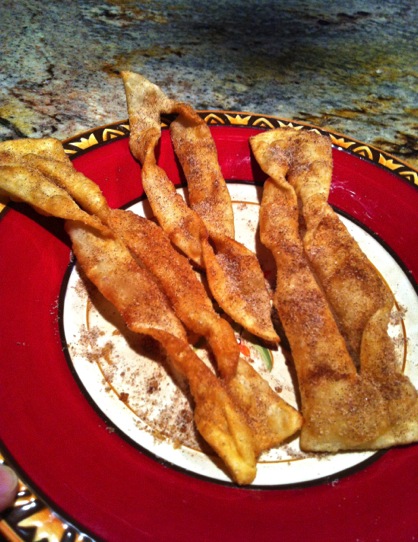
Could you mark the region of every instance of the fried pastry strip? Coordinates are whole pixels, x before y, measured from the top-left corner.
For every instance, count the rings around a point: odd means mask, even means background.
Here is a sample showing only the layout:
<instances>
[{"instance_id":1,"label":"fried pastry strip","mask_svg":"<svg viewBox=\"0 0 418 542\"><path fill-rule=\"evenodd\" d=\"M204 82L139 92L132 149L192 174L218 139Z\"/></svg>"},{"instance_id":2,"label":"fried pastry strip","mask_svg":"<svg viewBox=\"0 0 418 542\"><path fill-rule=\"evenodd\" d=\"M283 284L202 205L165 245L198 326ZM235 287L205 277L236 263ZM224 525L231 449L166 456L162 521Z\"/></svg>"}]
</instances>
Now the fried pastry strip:
<instances>
[{"instance_id":1,"label":"fried pastry strip","mask_svg":"<svg viewBox=\"0 0 418 542\"><path fill-rule=\"evenodd\" d=\"M177 371L188 379L196 404L195 417L198 428L206 439L225 461L238 483L249 483L255 475L255 460L251 434L244 420L214 376L188 347L185 330L170 308L167 301L147 271L139 268L123 245L112 237L100 235L97 230L84 228L80 222L69 221L66 226L73 243L73 248L85 272L102 293L118 308L129 328L139 333L147 333L163 343ZM104 229L99 220L81 211L65 190L59 188L36 170L23 167L3 165L8 157L14 164L16 157L1 153L0 186L10 196L18 196L37 209L57 217L84 220L89 224ZM56 172L54 160L47 160L46 168L56 181L68 173L71 178L78 177L63 164L64 168ZM74 185L72 191L85 200L87 182ZM29 162L45 170L43 159L35 160ZM34 151L33 146L18 146L18 151ZM25 163L26 155L20 159Z\"/></svg>"},{"instance_id":2,"label":"fried pastry strip","mask_svg":"<svg viewBox=\"0 0 418 542\"><path fill-rule=\"evenodd\" d=\"M238 394L236 382L243 380L242 374L250 374L241 368L239 377L236 372L239 358L239 350L232 327L214 311L212 303L187 260L175 250L162 230L149 220L139 217L128 211L116 210L111 211L103 195L96 184L73 168L60 144L52 145L53 150L46 159L42 152L36 153L38 149L43 150L43 143L35 140L31 146L19 146L15 154L19 159L49 176L50 180L66 189L75 200L90 213L96 214L106 225L110 227L154 278L158 280L159 286L168 297L177 315L187 328L208 340L217 361L220 373L229 388L238 405L243 407L253 433L264 437L262 442L277 445L290 435L289 430L296 431L300 425L299 414L272 392L258 374L251 375L251 386L240 386ZM248 406L254 404L256 396L258 405L262 404L264 408L252 409ZM257 450L259 454L264 448L260 448L260 439L257 439ZM247 363L240 360L240 366ZM78 218L72 213L71 217ZM257 397L264 397L262 401Z\"/></svg>"},{"instance_id":3,"label":"fried pastry strip","mask_svg":"<svg viewBox=\"0 0 418 542\"><path fill-rule=\"evenodd\" d=\"M256 472L257 449L246 417L235 404L222 384L196 355L188 344L186 332L148 271L139 267L126 248L98 218L82 211L67 192L34 168L3 165L7 158L16 163L16 156L10 157L10 153L2 153L0 159L0 187L7 195L23 199L37 210L58 217L67 219L66 228L73 242L73 249L83 270L106 298L116 306L127 325L134 332L147 334L159 341L166 350L173 369L187 380L195 403L194 416L197 429L224 462L233 479L241 485L252 482ZM40 166L56 180L67 174L78 181L70 188L88 207L89 179L81 178L69 171L65 162L61 171L55 171L58 161L48 158L46 167L43 161L30 160L32 166ZM107 205L103 197L99 207L105 210ZM26 151L26 146L18 145L18 151ZM25 164L26 155L20 159ZM97 192L93 188L92 195Z\"/></svg>"},{"instance_id":4,"label":"fried pastry strip","mask_svg":"<svg viewBox=\"0 0 418 542\"><path fill-rule=\"evenodd\" d=\"M0 163L5 164L5 156L8 156L9 163L19 166L23 166L42 175L49 181L66 191L81 207L91 215L96 215L104 222L108 211L107 203L98 185L76 170L73 166L60 141L53 138L43 138L39 139L28 139L9 141L0 143L0 154L3 149L6 153Z\"/></svg>"},{"instance_id":5,"label":"fried pastry strip","mask_svg":"<svg viewBox=\"0 0 418 542\"><path fill-rule=\"evenodd\" d=\"M375 449L417 440L417 394L409 380L394 369L393 352L386 332L388 313L385 307L377 311L368 321L363 332L363 343L361 355L361 373L357 373L356 368L322 290L311 271L299 230L299 204L296 191L300 192L300 173L308 170L313 156L307 156L308 163L298 162L299 170L292 168L303 144L284 145L278 130L264 133L252 138L251 145L257 160L262 168L270 177L265 183L260 214L260 226L261 240L272 252L276 260L278 270L274 302L290 343L297 371L305 422L301 435L301 445L305 450L334 451L348 449ZM305 194L328 193L323 183L317 188L318 179L329 169L329 162L323 160L313 166L314 173L305 176ZM306 220L306 236L309 241L310 226L315 217L323 216L323 209L320 205ZM332 236L327 238L329 245L333 242Z\"/></svg>"},{"instance_id":6,"label":"fried pastry strip","mask_svg":"<svg viewBox=\"0 0 418 542\"><path fill-rule=\"evenodd\" d=\"M208 126L190 105L178 104L178 116L170 125L171 137L176 155L179 160L188 183L188 197L191 206L201 217L209 233L209 238L202 239L203 259L209 286L219 306L237 322L242 324L244 328L270 342L277 342L278 338L272 326L269 305L269 297L266 289L265 280L256 255L240 243L234 240L234 219L231 199L219 165L216 147Z\"/></svg>"},{"instance_id":7,"label":"fried pastry strip","mask_svg":"<svg viewBox=\"0 0 418 542\"><path fill-rule=\"evenodd\" d=\"M147 270L152 273L157 282L170 301L176 314L186 327L198 335L207 338L216 358L219 370L223 378L229 379L235 374L239 356L239 349L232 329L227 322L216 313L203 285L198 279L188 260L174 249L164 231L154 223L129 211L117 210L112 210L109 219L109 226Z\"/></svg>"},{"instance_id":8,"label":"fried pastry strip","mask_svg":"<svg viewBox=\"0 0 418 542\"><path fill-rule=\"evenodd\" d=\"M152 222L127 211L111 210L99 188L91 180L74 170L72 164L59 154L63 147L53 145L54 150L46 158L43 154L43 142L34 141L31 147L18 145L12 160L30 164L26 183L33 194L32 203L45 198L36 191L38 174L55 190L66 195L66 200L72 202L72 211L64 216L74 219L66 224L72 238L74 251L86 273L102 292L119 310L128 326L136 332L149 334L165 346L174 370L187 379L196 402L195 416L198 429L229 467L238 483L249 483L255 475L255 460L262 451L280 443L300 427L300 415L277 396L256 372L252 370L244 360L238 360L239 352L232 327L214 311L211 302L186 258L175 251L162 230ZM224 383L220 383L188 346L185 330L168 305L167 300L154 282L155 276L177 312L191 329L208 338L219 364ZM106 225L102 225L98 219L82 212L71 197L90 212L97 212ZM91 223L96 229L84 228L76 219L95 218ZM142 268L130 255L124 244L141 260ZM63 211L50 205L49 209L59 216Z\"/></svg>"},{"instance_id":9,"label":"fried pastry strip","mask_svg":"<svg viewBox=\"0 0 418 542\"><path fill-rule=\"evenodd\" d=\"M69 158L64 163L54 159L47 160L33 154L24 156L24 162L41 172L57 185L67 191L70 196L87 212L98 217L102 222L106 222L109 209L106 201L98 185L89 179L83 174L75 169Z\"/></svg>"},{"instance_id":10,"label":"fried pastry strip","mask_svg":"<svg viewBox=\"0 0 418 542\"><path fill-rule=\"evenodd\" d=\"M189 346L172 335L161 332L154 336L165 348L169 357L176 369L186 377L195 403L194 412L194 421L199 432L224 462L233 480L241 485L249 484L253 481L256 474L256 463L259 453L257 444L254 440L250 425L227 390L215 376L197 356Z\"/></svg>"},{"instance_id":11,"label":"fried pastry strip","mask_svg":"<svg viewBox=\"0 0 418 542\"><path fill-rule=\"evenodd\" d=\"M77 220L102 230L103 226L99 219L86 213L80 209L66 191L57 186L41 173L24 165L19 165L13 156L0 152L0 192L6 195L15 201L22 201L31 205L35 210L41 214L67 219Z\"/></svg>"},{"instance_id":12,"label":"fried pastry strip","mask_svg":"<svg viewBox=\"0 0 418 542\"><path fill-rule=\"evenodd\" d=\"M378 394L371 386L364 386L360 380L326 301L311 272L298 236L298 213L296 196L289 185L280 188L268 179L264 187L260 213L260 233L263 244L271 250L277 264L277 278L274 302L290 345L297 372L304 420L301 435L301 447L306 450L325 451L336 451L345 447L356 447L365 440L373 440L387 427L385 420L380 418L381 409L375 407ZM382 419L377 427L369 420Z\"/></svg>"},{"instance_id":13,"label":"fried pastry strip","mask_svg":"<svg viewBox=\"0 0 418 542\"><path fill-rule=\"evenodd\" d=\"M202 241L203 258L205 267L206 275L211 293L221 308L236 322L255 335L271 343L278 343L278 337L273 327L271 319L270 298L267 290L264 276L255 254L240 243L228 237L219 235L214 239Z\"/></svg>"},{"instance_id":14,"label":"fried pastry strip","mask_svg":"<svg viewBox=\"0 0 418 542\"><path fill-rule=\"evenodd\" d=\"M167 176L164 170L157 165L155 155L155 149L161 135L161 125L160 114L174 112L176 103L165 96L161 89L139 74L131 72L121 72L125 88L130 125L130 148L133 155L142 164L142 184L152 209L158 221L173 243L177 247L193 261L202 266L201 245L201 238L207 236L207 231L198 215L188 207L181 195L177 193L174 185Z\"/></svg>"},{"instance_id":15,"label":"fried pastry strip","mask_svg":"<svg viewBox=\"0 0 418 542\"><path fill-rule=\"evenodd\" d=\"M147 329L160 330L169 332L183 341L187 340L186 332L181 324L172 311L166 298L156 285L148 271L141 269L133 259L126 247L112 234L106 236L100 235L94 230L85 228L79 223L73 221L66 223L66 230L70 236L74 253L81 267L88 277L104 296L118 309L129 328L138 333L146 333Z\"/></svg>"},{"instance_id":16,"label":"fried pastry strip","mask_svg":"<svg viewBox=\"0 0 418 542\"><path fill-rule=\"evenodd\" d=\"M232 327L215 312L203 286L196 276L186 258L174 250L164 232L155 224L128 211L113 210L110 215L109 226L124 243L138 260L152 273L160 287L170 301L176 314L186 327L207 339L216 359L219 371L227 389L240 409L246 413L257 449L257 455L263 451L280 444L295 433L301 427L301 415L276 394L256 371L252 369L246 361L239 357L239 350Z\"/></svg>"},{"instance_id":17,"label":"fried pastry strip","mask_svg":"<svg viewBox=\"0 0 418 542\"><path fill-rule=\"evenodd\" d=\"M232 398L244 413L249 421L257 454L278 446L298 432L302 426L303 420L301 414L273 391L269 385L253 368L247 361L240 357L238 363L237 370L233 378L225 382L227 389Z\"/></svg>"},{"instance_id":18,"label":"fried pastry strip","mask_svg":"<svg viewBox=\"0 0 418 542\"><path fill-rule=\"evenodd\" d=\"M213 144L208 144L209 133L202 130L190 108L167 98L159 88L138 74L123 71L122 76L125 87L131 128L130 145L133 154L142 164L143 186L157 220L174 244L193 261L206 269L209 286L213 296L224 311L234 320L252 333L270 342L277 342L278 338L271 321L270 300L262 271L255 255L242 246L238 249L238 243L221 232L231 230L231 209L226 187L222 177L208 177L206 187L212 184L209 196L203 197L204 189L199 190L196 186L203 176L190 166L194 162L199 169L210 160L216 160L216 153ZM207 209L213 204L216 212L205 211L209 226L207 227L201 217L186 204L164 172L156 163L155 148L160 136L160 114L177 111L180 119L174 134L182 134L182 141L187 141L187 145L177 145L182 158L194 148L193 140L197 146L197 151L201 150L207 153L204 157L194 150L187 162L186 173L192 175L192 182L198 207ZM191 134L184 138L185 123L190 122ZM226 225L221 226L223 211L226 216ZM250 272L247 264L252 259ZM219 292L219 287L222 283L222 296ZM210 239L209 232L214 232ZM216 169L213 165L211 171Z\"/></svg>"},{"instance_id":19,"label":"fried pastry strip","mask_svg":"<svg viewBox=\"0 0 418 542\"><path fill-rule=\"evenodd\" d=\"M174 250L162 230L151 222L124 211L110 211L102 194L91 181L75 171L63 170L64 176L49 166L48 173L60 184L66 183L66 187L77 202L93 213L98 213L101 219L112 228L153 276L158 277L160 286L170 300L178 317L189 329L207 338L214 353L223 379L231 396L239 407L244 410L255 438L257 455L265 450L278 445L297 431L301 424L300 414L275 394L259 375L249 367L247 362L239 358L239 350L232 327L214 311L211 302L186 259ZM251 274L251 266L249 261L244 272ZM252 284L249 275L247 283ZM165 265L168 260L171 266ZM119 221L112 218L119 217Z\"/></svg>"},{"instance_id":20,"label":"fried pastry strip","mask_svg":"<svg viewBox=\"0 0 418 542\"><path fill-rule=\"evenodd\" d=\"M49 159L53 159L65 162L69 159L68 158L61 143L58 139L49 137L33 139L35 138L18 139L0 142L0 149L2 152L6 152L16 157L22 157L26 155L34 153L38 156Z\"/></svg>"},{"instance_id":21,"label":"fried pastry strip","mask_svg":"<svg viewBox=\"0 0 418 542\"><path fill-rule=\"evenodd\" d=\"M201 243L205 271L211 293L218 304L235 322L254 335L270 343L279 343L279 338L272 324L271 315L270 296L267 290L263 272L255 255L243 245L228 237L220 235L211 239L204 238Z\"/></svg>"},{"instance_id":22,"label":"fried pastry strip","mask_svg":"<svg viewBox=\"0 0 418 542\"><path fill-rule=\"evenodd\" d=\"M390 310L394 303L393 295L380 275L359 247L328 202L332 173L332 156L330 139L315 133L291 129L284 129L270 132L270 137L274 137L274 145L278 152L291 153L291 164L288 171L287 180L294 188L299 200L306 230L303 237L304 248L311 265L315 272L334 311L342 333L348 344L350 352L358 365L359 361L362 337L368 321L376 311L384 307Z\"/></svg>"},{"instance_id":23,"label":"fried pastry strip","mask_svg":"<svg viewBox=\"0 0 418 542\"><path fill-rule=\"evenodd\" d=\"M228 189L219 166L217 150L208 126L193 108L185 104L181 104L177 107L179 113L175 120L171 122L170 127L171 136L175 152L180 162L188 184L188 196L190 207L197 212L205 224L210 236L214 237L223 236L235 238L233 209Z\"/></svg>"},{"instance_id":24,"label":"fried pastry strip","mask_svg":"<svg viewBox=\"0 0 418 542\"><path fill-rule=\"evenodd\" d=\"M408 378L401 374L396 362L394 345L387 332L394 298L392 293L381 276L370 262L327 201L332 175L332 157L330 140L312 132L295 134L284 131L281 145L285 149L294 148L292 166L289 171L288 179L299 197L306 228L303 240L305 252L333 309L354 361L359 366L362 377L372 380L383 396L390 421L390 430L380 437L377 447L385 447L418 439L418 401L416 392Z\"/></svg>"},{"instance_id":25,"label":"fried pastry strip","mask_svg":"<svg viewBox=\"0 0 418 542\"><path fill-rule=\"evenodd\" d=\"M195 423L200 433L224 461L236 483L245 484L252 482L256 472L256 459L252 435L245 419L240 413L219 381L192 350L187 342L185 330L171 309L166 298L161 292L149 273L138 265L124 245L118 240L112 237L105 237L79 223L67 222L66 227L72 241L73 249L79 263L86 274L99 290L118 309L129 329L135 332L148 335L159 341L166 350L170 361L178 372L186 378L195 403Z\"/></svg>"}]
</instances>

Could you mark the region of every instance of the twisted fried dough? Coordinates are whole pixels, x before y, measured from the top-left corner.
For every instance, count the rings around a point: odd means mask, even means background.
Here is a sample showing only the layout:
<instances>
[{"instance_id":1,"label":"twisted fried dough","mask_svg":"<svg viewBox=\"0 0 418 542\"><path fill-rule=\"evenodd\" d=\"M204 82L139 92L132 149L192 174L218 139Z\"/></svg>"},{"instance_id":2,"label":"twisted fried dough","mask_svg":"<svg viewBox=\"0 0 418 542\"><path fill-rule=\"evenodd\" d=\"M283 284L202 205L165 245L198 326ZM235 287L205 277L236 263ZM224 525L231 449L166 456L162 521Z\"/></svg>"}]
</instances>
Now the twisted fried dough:
<instances>
[{"instance_id":1,"label":"twisted fried dough","mask_svg":"<svg viewBox=\"0 0 418 542\"><path fill-rule=\"evenodd\" d=\"M272 252L277 264L277 280L274 302L290 343L298 377L305 423L301 435L301 445L305 450L328 451L359 449L377 449L418 440L418 399L416 390L396 366L393 345L387 333L388 320L393 298L376 271L344 228L327 202L332 166L330 141L312 132L303 132L289 128L262 133L251 139L251 146L258 162L269 178L265 183L260 213L261 240ZM303 215L306 231L300 231L300 209ZM360 371L356 371L355 352L359 355ZM353 262L359 266L355 273L352 269Z\"/></svg>"},{"instance_id":2,"label":"twisted fried dough","mask_svg":"<svg viewBox=\"0 0 418 542\"><path fill-rule=\"evenodd\" d=\"M174 244L187 256L206 270L210 290L219 305L231 318L253 334L270 342L279 342L271 320L270 299L261 268L255 254L229 236L233 231L231 203L226 185L219 168L216 151L208 128L204 128L196 113L188 106L167 98L161 89L139 74L131 72L122 72L130 122L130 147L133 154L142 164L142 182L152 209L159 223ZM179 114L172 132L174 146L178 157L184 168L184 173L190 182L191 200L196 210L202 211L202 217L187 205L165 173L156 163L155 150L160 134L160 114L169 112Z\"/></svg>"},{"instance_id":3,"label":"twisted fried dough","mask_svg":"<svg viewBox=\"0 0 418 542\"><path fill-rule=\"evenodd\" d=\"M165 234L156 224L127 211L111 210L99 188L89 179L76 171L63 153L62 145L36 139L29 145L17 145L0 154L0 187L8 194L17 184L20 196L24 195L27 202L49 214L67 219L66 228L72 240L74 252L85 273L107 299L115 305L129 328L135 332L150 335L161 343L166 350L174 371L181 374L188 381L195 404L195 422L200 433L224 461L234 480L240 484L251 483L256 473L256 460L261 452L279 444L298 430L302 421L299 413L280 399L260 376L243 360L239 358L239 351L232 328L214 310L211 302L187 259L175 251ZM217 358L222 380L218 379L195 354L188 344L186 331L172 309L171 305L189 328L207 338ZM25 172L24 183L19 175L11 185L9 168L15 176L21 162Z\"/></svg>"}]
</instances>

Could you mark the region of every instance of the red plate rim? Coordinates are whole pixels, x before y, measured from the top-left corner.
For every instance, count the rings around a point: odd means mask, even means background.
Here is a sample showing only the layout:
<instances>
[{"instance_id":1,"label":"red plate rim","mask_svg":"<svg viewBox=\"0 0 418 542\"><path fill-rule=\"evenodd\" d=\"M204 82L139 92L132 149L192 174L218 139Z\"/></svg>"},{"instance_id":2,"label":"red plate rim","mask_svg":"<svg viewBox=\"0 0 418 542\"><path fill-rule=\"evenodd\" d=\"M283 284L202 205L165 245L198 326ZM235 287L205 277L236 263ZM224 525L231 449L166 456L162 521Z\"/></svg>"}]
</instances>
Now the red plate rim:
<instances>
[{"instance_id":1,"label":"red plate rim","mask_svg":"<svg viewBox=\"0 0 418 542\"><path fill-rule=\"evenodd\" d=\"M340 134L308 124L272 116L243 112L209 110L198 112L211 127L224 126L239 128L253 128L262 130L287 126L300 127L304 129L314 130L330 136L335 147L369 162L375 166L379 166L416 189L418 188L418 170L395 157L374 147ZM54 529L62 529L63 536L62 540L78 539L87 530L76 520L72 520L73 525L67 525L66 519L59 519L56 513L66 518L66 513L49 504L49 499L41 492L31 491L22 479L20 496L13 507L6 512L0 519L0 532L12 540L26 540L22 535L22 531L17 528L19 524L16 518L25 519L27 525L30 525L30 518L34 518L34 525L38 520L34 517L42 511L45 523L53 518ZM129 136L129 124L127 119L85 131L67 139L63 143L66 151L73 160L94 149L111 143ZM399 459L399 450L395 450L389 459L389 465ZM407 461L410 466L413 456L416 458L417 447L412 452L410 447ZM4 446L3 455L13 464L13 457ZM170 117L163 118L162 126L166 127L170 121ZM30 478L25 477L29 486L36 488L36 484L30 484ZM31 513L28 513L28 502L32 503ZM271 507L271 498L268 497L268 507ZM13 465L19 470L19 465ZM51 537L55 536L51 530ZM417 273L418 269L413 269Z\"/></svg>"}]
</instances>

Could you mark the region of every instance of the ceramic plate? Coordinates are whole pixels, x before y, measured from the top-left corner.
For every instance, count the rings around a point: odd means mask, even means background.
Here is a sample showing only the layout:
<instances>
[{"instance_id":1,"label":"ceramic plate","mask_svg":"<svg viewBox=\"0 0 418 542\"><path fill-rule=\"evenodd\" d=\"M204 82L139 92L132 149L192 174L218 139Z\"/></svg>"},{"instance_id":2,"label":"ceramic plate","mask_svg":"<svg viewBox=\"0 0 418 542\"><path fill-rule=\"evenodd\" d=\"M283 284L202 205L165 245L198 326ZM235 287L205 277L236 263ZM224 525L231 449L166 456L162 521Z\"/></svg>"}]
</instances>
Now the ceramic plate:
<instances>
[{"instance_id":1,"label":"ceramic plate","mask_svg":"<svg viewBox=\"0 0 418 542\"><path fill-rule=\"evenodd\" d=\"M417 534L415 517L418 476L418 447L413 445L384 452L310 456L300 452L297 438L260 458L257 477L251 487L239 488L232 483L212 455L195 437L186 400L165 372L148 343L122 334L115 313L79 276L62 223L55 219L41 217L24 205L14 204L2 210L0 226L1 355L0 362L0 452L4 460L17 470L21 480L19 498L0 520L0 533L12 540L107 540L111 541L166 540L248 540L268 538L291 540L408 540ZM259 197L264 177L251 156L247 138L267 128L290 126L329 134L333 143L334 169L330 202L392 289L399 305L391 331L396 340L399 362L418 388L418 303L416 282L418 274L416 211L418 204L418 172L389 155L357 141L307 125L250 113L200 112L211 128L234 205L238 239L255 249ZM140 166L131 157L128 146L129 124L122 121L75 137L64 144L76 167L100 185L111 206L129 208L146 216L150 213L140 182ZM282 351L272 351L237 329L241 351L288 401L296 403L291 376ZM167 132L164 128L157 160L182 192L184 184ZM268 255L264 255L263 267L267 277L271 269Z\"/></svg>"}]
</instances>

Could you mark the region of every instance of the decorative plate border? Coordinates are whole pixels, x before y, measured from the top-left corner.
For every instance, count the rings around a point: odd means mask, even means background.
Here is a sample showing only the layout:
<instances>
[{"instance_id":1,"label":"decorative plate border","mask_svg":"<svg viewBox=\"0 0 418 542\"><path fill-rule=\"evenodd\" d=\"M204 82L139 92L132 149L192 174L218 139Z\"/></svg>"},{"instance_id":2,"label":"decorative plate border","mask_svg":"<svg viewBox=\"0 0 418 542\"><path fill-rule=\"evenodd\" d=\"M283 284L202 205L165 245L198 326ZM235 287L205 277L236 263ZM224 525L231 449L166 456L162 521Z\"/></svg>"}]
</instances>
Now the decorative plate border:
<instances>
[{"instance_id":1,"label":"decorative plate border","mask_svg":"<svg viewBox=\"0 0 418 542\"><path fill-rule=\"evenodd\" d=\"M262 129L270 129L288 127L310 130L322 134L329 135L334 146L366 159L395 173L413 185L418 187L418 171L411 166L392 155L372 146L338 133L316 127L312 125L292 120L282 119L278 117L242 112L206 110L198 112L202 119L210 126L252 127ZM128 119L115 123L96 128L90 131L72 137L63 143L66 152L72 158L79 156L96 145L100 145L129 136L130 132ZM169 115L162 117L162 127L166 128L174 117Z\"/></svg>"},{"instance_id":2,"label":"decorative plate border","mask_svg":"<svg viewBox=\"0 0 418 542\"><path fill-rule=\"evenodd\" d=\"M53 511L20 480L19 481L18 492L13 506L0 515L0 541L4 536L6 541L15 542L93 542L95 541L84 534L75 527L62 520L57 513ZM2 455L0 453L0 463L6 463Z\"/></svg>"},{"instance_id":3,"label":"decorative plate border","mask_svg":"<svg viewBox=\"0 0 418 542\"><path fill-rule=\"evenodd\" d=\"M0 515L0 536L11 542L94 542L94 540L61 518L58 513L52 510L20 480L18 493L13 506ZM340 134L319 128L308 124L276 117L243 112L207 110L198 112L209 126L255 127L261 130L288 127L310 130L330 136L334 146L374 163L396 174L409 183L418 188L418 171L395 157L374 147ZM129 136L130 132L128 119L117 122L80 133L63 142L64 149L71 159L78 157L94 148ZM167 128L174 116L164 116L162 120L162 127ZM0 201L0 213L8 207ZM5 458L0 454L0 463L5 463Z\"/></svg>"}]
</instances>

